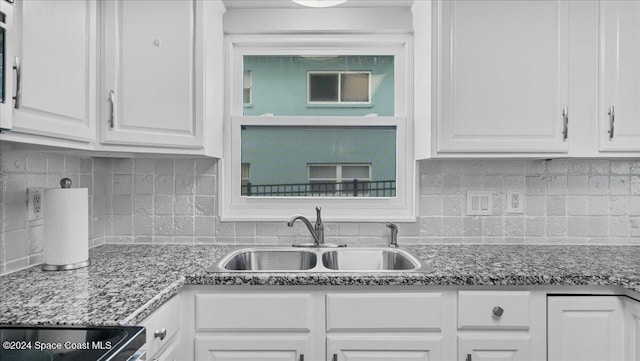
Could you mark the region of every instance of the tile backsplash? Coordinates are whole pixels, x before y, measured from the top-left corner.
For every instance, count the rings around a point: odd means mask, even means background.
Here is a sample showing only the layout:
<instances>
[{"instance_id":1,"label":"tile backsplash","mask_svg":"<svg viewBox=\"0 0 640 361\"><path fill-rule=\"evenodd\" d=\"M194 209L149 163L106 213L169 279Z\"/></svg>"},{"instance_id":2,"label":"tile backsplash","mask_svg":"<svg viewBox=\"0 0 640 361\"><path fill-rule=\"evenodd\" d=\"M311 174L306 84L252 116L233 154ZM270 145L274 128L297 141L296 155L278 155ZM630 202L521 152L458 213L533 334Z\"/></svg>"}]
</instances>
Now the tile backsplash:
<instances>
[{"instance_id":1,"label":"tile backsplash","mask_svg":"<svg viewBox=\"0 0 640 361\"><path fill-rule=\"evenodd\" d=\"M420 161L419 213L417 223L399 223L399 243L443 243L640 244L640 160L559 160L432 160ZM5 151L0 153L0 187L0 274L43 262L43 222L27 222L26 187L57 187L61 177L70 177L76 186L89 188L89 210L90 246L109 243L293 243L300 236L308 237L308 231L301 224L291 229L283 222L219 222L217 216L217 165L214 159L141 159L93 158L44 152ZM353 223L326 223L326 240L350 243L383 243L388 241L389 230L383 224ZM489 216L466 216L466 191L492 191L493 214ZM521 190L524 196L524 212L520 214L506 214L506 190Z\"/></svg>"}]
</instances>

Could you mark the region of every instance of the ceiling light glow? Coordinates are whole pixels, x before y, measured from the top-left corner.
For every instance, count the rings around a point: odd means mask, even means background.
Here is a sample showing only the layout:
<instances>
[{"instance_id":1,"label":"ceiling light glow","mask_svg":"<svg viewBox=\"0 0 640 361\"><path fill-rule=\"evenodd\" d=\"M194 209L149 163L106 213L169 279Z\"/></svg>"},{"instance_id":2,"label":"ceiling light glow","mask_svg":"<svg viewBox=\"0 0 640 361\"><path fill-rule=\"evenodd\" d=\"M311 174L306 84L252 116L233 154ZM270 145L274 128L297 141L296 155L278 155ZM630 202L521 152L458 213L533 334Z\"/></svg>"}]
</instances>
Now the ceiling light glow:
<instances>
[{"instance_id":1,"label":"ceiling light glow","mask_svg":"<svg viewBox=\"0 0 640 361\"><path fill-rule=\"evenodd\" d=\"M346 2L348 0L292 0L293 2L304 6L311 7L330 7L342 4Z\"/></svg>"}]
</instances>

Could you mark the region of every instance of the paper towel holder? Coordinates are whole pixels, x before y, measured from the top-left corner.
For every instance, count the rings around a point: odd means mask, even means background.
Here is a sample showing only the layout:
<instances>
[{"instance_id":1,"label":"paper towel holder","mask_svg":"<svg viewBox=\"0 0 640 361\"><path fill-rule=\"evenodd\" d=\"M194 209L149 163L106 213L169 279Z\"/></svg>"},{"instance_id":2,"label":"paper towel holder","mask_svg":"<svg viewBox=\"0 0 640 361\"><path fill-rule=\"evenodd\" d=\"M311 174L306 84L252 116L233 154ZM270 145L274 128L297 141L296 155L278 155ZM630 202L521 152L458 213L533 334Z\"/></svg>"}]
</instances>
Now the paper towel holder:
<instances>
[{"instance_id":1,"label":"paper towel holder","mask_svg":"<svg viewBox=\"0 0 640 361\"><path fill-rule=\"evenodd\" d=\"M72 270L86 267L90 265L91 263L89 259L84 261L71 264L59 265L53 265L42 263L42 271L59 271ZM60 181L60 186L64 189L71 188L72 183L71 179L67 178L62 178Z\"/></svg>"}]
</instances>

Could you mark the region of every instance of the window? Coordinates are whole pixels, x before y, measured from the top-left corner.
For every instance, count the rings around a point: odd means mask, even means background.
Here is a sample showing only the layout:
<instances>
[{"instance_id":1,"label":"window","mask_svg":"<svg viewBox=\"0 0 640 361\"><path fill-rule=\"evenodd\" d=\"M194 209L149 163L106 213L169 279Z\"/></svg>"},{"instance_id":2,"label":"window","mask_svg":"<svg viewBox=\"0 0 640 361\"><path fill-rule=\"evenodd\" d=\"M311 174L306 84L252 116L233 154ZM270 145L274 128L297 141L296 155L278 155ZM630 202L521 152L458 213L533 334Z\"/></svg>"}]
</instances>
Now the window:
<instances>
[{"instance_id":1,"label":"window","mask_svg":"<svg viewBox=\"0 0 640 361\"><path fill-rule=\"evenodd\" d=\"M357 197L370 196L370 190L372 185L371 178L371 165L367 164L310 164L308 167L308 179L311 186L311 192L317 195L329 193L335 196L350 197L350 196ZM390 188L388 196L393 192Z\"/></svg>"},{"instance_id":2,"label":"window","mask_svg":"<svg viewBox=\"0 0 640 361\"><path fill-rule=\"evenodd\" d=\"M320 72L308 72L308 103L370 103L370 72L335 72L324 71Z\"/></svg>"},{"instance_id":3,"label":"window","mask_svg":"<svg viewBox=\"0 0 640 361\"><path fill-rule=\"evenodd\" d=\"M360 35L346 36L304 36L286 35L272 36L229 35L227 43L230 48L227 67L228 116L224 130L224 156L221 169L220 214L222 221L270 220L283 221L295 213L310 214L315 206L321 206L328 221L415 221L413 138L409 135L410 121L407 95L411 92L409 36L397 35L386 37ZM249 97L252 105L246 107Z\"/></svg>"},{"instance_id":4,"label":"window","mask_svg":"<svg viewBox=\"0 0 640 361\"><path fill-rule=\"evenodd\" d=\"M248 163L242 163L241 166L241 191L242 195L247 195L250 190L249 188L250 186L250 164Z\"/></svg>"},{"instance_id":5,"label":"window","mask_svg":"<svg viewBox=\"0 0 640 361\"><path fill-rule=\"evenodd\" d=\"M251 86L251 72L250 70L246 70L245 72L244 70L243 85L243 104L246 106L250 106L252 102L251 97L252 99Z\"/></svg>"}]
</instances>

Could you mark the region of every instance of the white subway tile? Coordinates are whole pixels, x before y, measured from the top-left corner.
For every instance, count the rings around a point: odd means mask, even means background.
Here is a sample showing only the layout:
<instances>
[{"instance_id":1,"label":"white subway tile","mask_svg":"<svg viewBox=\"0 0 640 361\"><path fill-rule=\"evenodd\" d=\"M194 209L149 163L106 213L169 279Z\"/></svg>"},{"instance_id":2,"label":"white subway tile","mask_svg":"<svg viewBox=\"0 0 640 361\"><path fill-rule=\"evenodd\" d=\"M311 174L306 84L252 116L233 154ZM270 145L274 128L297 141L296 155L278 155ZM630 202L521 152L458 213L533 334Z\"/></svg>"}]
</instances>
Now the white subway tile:
<instances>
[{"instance_id":1,"label":"white subway tile","mask_svg":"<svg viewBox=\"0 0 640 361\"><path fill-rule=\"evenodd\" d=\"M195 177L191 175L176 175L175 180L175 194L190 195L195 194Z\"/></svg>"},{"instance_id":2,"label":"white subway tile","mask_svg":"<svg viewBox=\"0 0 640 361\"><path fill-rule=\"evenodd\" d=\"M154 176L149 174L144 175L134 175L134 194L154 194Z\"/></svg>"},{"instance_id":3,"label":"white subway tile","mask_svg":"<svg viewBox=\"0 0 640 361\"><path fill-rule=\"evenodd\" d=\"M153 175L155 172L155 162L157 162L153 159L134 159L134 174L137 175Z\"/></svg>"},{"instance_id":4,"label":"white subway tile","mask_svg":"<svg viewBox=\"0 0 640 361\"><path fill-rule=\"evenodd\" d=\"M629 161L625 160L612 160L610 164L610 169L612 174L616 174L627 175L630 173L630 165Z\"/></svg>"},{"instance_id":5,"label":"white subway tile","mask_svg":"<svg viewBox=\"0 0 640 361\"><path fill-rule=\"evenodd\" d=\"M194 215L194 196L188 195L181 195L179 196L174 196L174 214L179 215Z\"/></svg>"},{"instance_id":6,"label":"white subway tile","mask_svg":"<svg viewBox=\"0 0 640 361\"><path fill-rule=\"evenodd\" d=\"M596 159L589 161L589 174L601 174L599 175L609 174L610 170L610 161L608 160Z\"/></svg>"},{"instance_id":7,"label":"white subway tile","mask_svg":"<svg viewBox=\"0 0 640 361\"><path fill-rule=\"evenodd\" d=\"M610 199L610 211L609 215L614 216L625 216L630 214L630 196L612 196Z\"/></svg>"},{"instance_id":8,"label":"white subway tile","mask_svg":"<svg viewBox=\"0 0 640 361\"><path fill-rule=\"evenodd\" d=\"M195 174L195 160L193 159L176 159L175 162L175 174L178 175L191 175Z\"/></svg>"},{"instance_id":9,"label":"white subway tile","mask_svg":"<svg viewBox=\"0 0 640 361\"><path fill-rule=\"evenodd\" d=\"M28 152L27 155L27 164L26 169L28 172L45 173L47 170L47 158L45 153L37 152Z\"/></svg>"},{"instance_id":10,"label":"white subway tile","mask_svg":"<svg viewBox=\"0 0 640 361\"><path fill-rule=\"evenodd\" d=\"M604 237L608 236L608 217L590 217L588 221L588 235L591 237Z\"/></svg>"},{"instance_id":11,"label":"white subway tile","mask_svg":"<svg viewBox=\"0 0 640 361\"><path fill-rule=\"evenodd\" d=\"M179 236L194 236L194 216L174 216L174 235Z\"/></svg>"},{"instance_id":12,"label":"white subway tile","mask_svg":"<svg viewBox=\"0 0 640 361\"><path fill-rule=\"evenodd\" d=\"M626 195L630 194L630 177L626 176L611 176L609 180L610 194L615 195Z\"/></svg>"},{"instance_id":13,"label":"white subway tile","mask_svg":"<svg viewBox=\"0 0 640 361\"><path fill-rule=\"evenodd\" d=\"M174 160L172 159L157 159L155 163L155 174L158 175L167 175L171 176L175 175Z\"/></svg>"},{"instance_id":14,"label":"white subway tile","mask_svg":"<svg viewBox=\"0 0 640 361\"><path fill-rule=\"evenodd\" d=\"M133 159L115 158L112 163L113 169L113 174L118 175L132 175L134 172L134 163Z\"/></svg>"}]
</instances>

